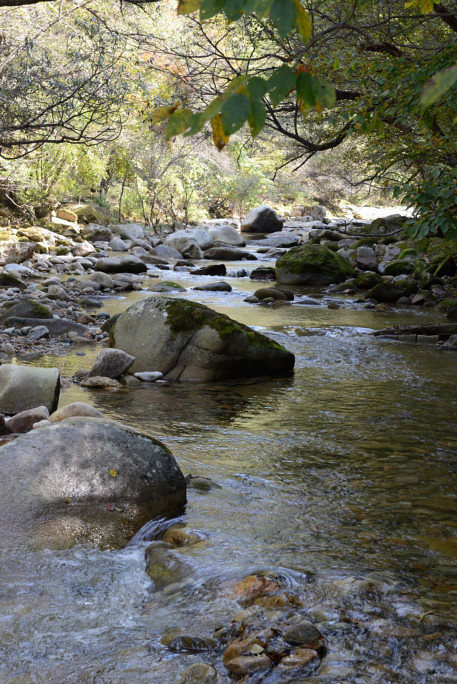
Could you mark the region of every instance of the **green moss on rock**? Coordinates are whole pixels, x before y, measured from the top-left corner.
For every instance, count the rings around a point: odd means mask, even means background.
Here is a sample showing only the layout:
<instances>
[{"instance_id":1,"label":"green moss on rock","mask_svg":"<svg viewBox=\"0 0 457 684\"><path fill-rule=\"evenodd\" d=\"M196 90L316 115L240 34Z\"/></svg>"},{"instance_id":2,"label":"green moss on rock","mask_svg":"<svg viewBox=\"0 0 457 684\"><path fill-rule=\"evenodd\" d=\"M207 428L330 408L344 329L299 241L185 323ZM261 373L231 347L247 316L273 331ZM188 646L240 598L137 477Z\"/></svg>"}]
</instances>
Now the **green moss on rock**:
<instances>
[{"instance_id":1,"label":"green moss on rock","mask_svg":"<svg viewBox=\"0 0 457 684\"><path fill-rule=\"evenodd\" d=\"M341 282L353 274L353 267L342 257L325 246L305 244L291 249L277 260L275 269L277 282L288 284L299 284L322 285Z\"/></svg>"}]
</instances>

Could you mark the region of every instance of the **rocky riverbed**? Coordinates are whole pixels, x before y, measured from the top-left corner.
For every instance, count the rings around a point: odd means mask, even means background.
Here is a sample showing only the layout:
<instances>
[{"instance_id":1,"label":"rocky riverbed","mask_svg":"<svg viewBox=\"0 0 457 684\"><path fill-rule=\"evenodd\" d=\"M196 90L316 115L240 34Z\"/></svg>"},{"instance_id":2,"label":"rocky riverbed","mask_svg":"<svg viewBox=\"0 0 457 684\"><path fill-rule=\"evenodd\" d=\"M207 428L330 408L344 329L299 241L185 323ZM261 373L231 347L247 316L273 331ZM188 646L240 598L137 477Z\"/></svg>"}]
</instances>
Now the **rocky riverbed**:
<instances>
[{"instance_id":1,"label":"rocky riverbed","mask_svg":"<svg viewBox=\"0 0 457 684\"><path fill-rule=\"evenodd\" d=\"M5 496L11 498L3 539L2 602L2 681L147 682L448 681L456 679L454 579L452 567L457 526L454 509L455 399L452 307L454 275L440 273L429 246L419 254L428 283L413 274L383 275L387 263L382 240L372 242L369 268L362 267L363 245L342 245L346 232L372 226L367 222L339 223L323 217L295 219L265 238L245 239L238 231L206 226L160 242L138 226L113 227L111 239L89 241L90 232L109 239L108 228L58 224L74 244L64 256L44 240L48 251L4 266L7 281L2 294L2 371L10 384L16 373L55 371L38 406L5 411L2 437L22 475L4 474ZM189 303L169 331L172 344L181 333L193 336L212 321L201 302L224 317L209 331L240 349L244 335L267 333L267 341L295 356L295 369L255 374L172 383L156 364L134 368L135 350L118 348L116 315L160 295L166 301ZM84 530L92 530L92 545L112 550L125 545L125 538L100 537L103 515L108 529L138 530L122 488L122 460L108 448L100 473L84 472L80 426L93 423L142 439L159 438L164 456L170 448L186 476L188 505L184 516L177 501L142 529L125 549L105 551L88 547ZM44 459L58 460L53 435L64 434L62 452L70 459L68 444L74 445L72 491L59 491L58 525L40 512L39 542L32 551L14 543L34 514L37 485L32 486L33 502L27 500L27 454L41 442ZM364 284L368 280L403 291L396 301L376 300ZM80 492L95 479L102 489L90 493L89 517L70 515L71 510L81 512ZM286 259L293 275L319 272L319 283L282 282ZM75 536L56 547L49 539L61 539L63 530ZM23 394L23 401L31 398L36 379ZM12 476L19 487L7 488ZM86 448L95 442L88 432ZM0 389L5 402L7 382Z\"/></svg>"}]
</instances>

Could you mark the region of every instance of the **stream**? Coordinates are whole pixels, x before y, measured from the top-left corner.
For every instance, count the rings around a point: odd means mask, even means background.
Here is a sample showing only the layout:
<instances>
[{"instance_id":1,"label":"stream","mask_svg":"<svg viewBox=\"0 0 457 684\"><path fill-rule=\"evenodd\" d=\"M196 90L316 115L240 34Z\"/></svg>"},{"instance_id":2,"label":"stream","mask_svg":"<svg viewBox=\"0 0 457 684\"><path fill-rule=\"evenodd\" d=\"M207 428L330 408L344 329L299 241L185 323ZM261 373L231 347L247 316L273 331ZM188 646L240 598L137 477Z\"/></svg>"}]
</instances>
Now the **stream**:
<instances>
[{"instance_id":1,"label":"stream","mask_svg":"<svg viewBox=\"0 0 457 684\"><path fill-rule=\"evenodd\" d=\"M214 630L240 618L241 606L230 596L229 587L254 571L274 574L300 599L309 618L318 623L326 639L327 652L319 669L302 681L272 672L264 682L387 682L457 682L457 353L374 338L369 332L397 324L444 321L437 312L426 309L398 308L380 312L366 309L351 298L295 287L296 302L281 309L244 303L242 299L263 285L244 278L225 278L233 287L231 294L187 290L182 296L201 302L274 338L297 356L292 378L223 382L216 384L145 384L137 389L110 391L90 390L73 385L61 392L60 407L78 400L92 404L106 415L163 441L172 451L184 473L209 477L221 487L207 492L189 488L186 514L178 520L203 536L201 543L171 552L181 570L173 583L158 590L145 571L145 549L150 542L138 539L120 551L101 551L79 547L68 551L9 554L0 552L0 683L5 684L175 684L187 666L200 661L212 664L221 673L221 681L229 681L219 652L171 652L160 641L165 631L178 626L192 634L213 636ZM46 356L32 363L58 367L66 378L82 367L89 368L99 348L84 347L63 356ZM143 278L144 290L105 300L103 309L113 314L124 310L158 280ZM186 272L160 273L161 279L171 279L187 288L221 278L191 276ZM157 520L149 527L150 540L170 523ZM260 618L269 624L271 609L258 607ZM305 295L315 297L317 305L300 304ZM329 300L339 302L342 308L328 309ZM229 271L240 268L240 262L227 265Z\"/></svg>"}]
</instances>

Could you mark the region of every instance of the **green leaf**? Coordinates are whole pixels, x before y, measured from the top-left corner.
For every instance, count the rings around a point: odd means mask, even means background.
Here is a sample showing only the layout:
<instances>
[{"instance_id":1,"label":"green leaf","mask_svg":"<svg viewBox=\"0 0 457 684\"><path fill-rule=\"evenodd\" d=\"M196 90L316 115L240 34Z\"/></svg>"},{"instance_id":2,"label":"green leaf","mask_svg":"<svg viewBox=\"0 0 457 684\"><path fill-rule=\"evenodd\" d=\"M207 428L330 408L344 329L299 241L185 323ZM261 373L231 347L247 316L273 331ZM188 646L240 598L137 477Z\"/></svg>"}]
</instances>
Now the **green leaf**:
<instances>
[{"instance_id":1,"label":"green leaf","mask_svg":"<svg viewBox=\"0 0 457 684\"><path fill-rule=\"evenodd\" d=\"M421 105L425 108L430 106L443 96L457 81L457 64L441 70L434 74L428 82L425 85L420 98Z\"/></svg>"},{"instance_id":2,"label":"green leaf","mask_svg":"<svg viewBox=\"0 0 457 684\"><path fill-rule=\"evenodd\" d=\"M250 128L252 137L256 137L263 128L265 124L266 116L266 109L264 105L260 100L255 99L251 101L251 112L249 116L248 121Z\"/></svg>"},{"instance_id":3,"label":"green leaf","mask_svg":"<svg viewBox=\"0 0 457 684\"><path fill-rule=\"evenodd\" d=\"M167 123L165 132L167 139L171 138L183 133L188 129L192 115L191 111L187 109L179 109L171 115Z\"/></svg>"},{"instance_id":4,"label":"green leaf","mask_svg":"<svg viewBox=\"0 0 457 684\"><path fill-rule=\"evenodd\" d=\"M279 69L275 70L268 80L268 87L271 104L274 106L278 105L294 88L296 79L295 73L288 65L282 65Z\"/></svg>"},{"instance_id":5,"label":"green leaf","mask_svg":"<svg viewBox=\"0 0 457 684\"><path fill-rule=\"evenodd\" d=\"M332 107L336 101L336 95L335 90L331 84L325 79L321 77L312 77L311 87L316 101L316 109L319 111L323 109Z\"/></svg>"},{"instance_id":6,"label":"green leaf","mask_svg":"<svg viewBox=\"0 0 457 684\"><path fill-rule=\"evenodd\" d=\"M194 12L200 8L201 0L178 0L178 14L188 14Z\"/></svg>"},{"instance_id":7,"label":"green leaf","mask_svg":"<svg viewBox=\"0 0 457 684\"><path fill-rule=\"evenodd\" d=\"M223 10L229 22L236 21L242 16L244 8L244 0L224 0L223 5Z\"/></svg>"},{"instance_id":8,"label":"green leaf","mask_svg":"<svg viewBox=\"0 0 457 684\"><path fill-rule=\"evenodd\" d=\"M202 0L200 7L200 20L202 21L210 18L214 16L218 13L222 11L224 2L221 0Z\"/></svg>"},{"instance_id":9,"label":"green leaf","mask_svg":"<svg viewBox=\"0 0 457 684\"><path fill-rule=\"evenodd\" d=\"M296 80L296 87L298 102L302 113L304 113L310 109L315 105L316 101L312 85L313 78L309 72L306 71L298 73Z\"/></svg>"},{"instance_id":10,"label":"green leaf","mask_svg":"<svg viewBox=\"0 0 457 684\"><path fill-rule=\"evenodd\" d=\"M251 98L259 100L264 97L268 90L268 84L263 78L259 77L253 77L246 83L247 87L248 93Z\"/></svg>"},{"instance_id":11,"label":"green leaf","mask_svg":"<svg viewBox=\"0 0 457 684\"><path fill-rule=\"evenodd\" d=\"M270 18L277 28L280 36L284 37L292 30L295 25L297 14L294 0L274 0L274 1L270 9Z\"/></svg>"},{"instance_id":12,"label":"green leaf","mask_svg":"<svg viewBox=\"0 0 457 684\"><path fill-rule=\"evenodd\" d=\"M233 93L223 104L221 110L223 130L227 136L231 135L241 128L251 114L251 103L249 99L246 95L239 93Z\"/></svg>"},{"instance_id":13,"label":"green leaf","mask_svg":"<svg viewBox=\"0 0 457 684\"><path fill-rule=\"evenodd\" d=\"M273 0L245 0L244 5L244 14L255 13L258 18L265 18L269 16L270 12L271 5L273 4Z\"/></svg>"},{"instance_id":14,"label":"green leaf","mask_svg":"<svg viewBox=\"0 0 457 684\"><path fill-rule=\"evenodd\" d=\"M297 27L300 33L303 37L305 41L309 40L312 34L312 23L310 18L308 14L301 4L299 0L294 0L296 11L296 19Z\"/></svg>"}]
</instances>

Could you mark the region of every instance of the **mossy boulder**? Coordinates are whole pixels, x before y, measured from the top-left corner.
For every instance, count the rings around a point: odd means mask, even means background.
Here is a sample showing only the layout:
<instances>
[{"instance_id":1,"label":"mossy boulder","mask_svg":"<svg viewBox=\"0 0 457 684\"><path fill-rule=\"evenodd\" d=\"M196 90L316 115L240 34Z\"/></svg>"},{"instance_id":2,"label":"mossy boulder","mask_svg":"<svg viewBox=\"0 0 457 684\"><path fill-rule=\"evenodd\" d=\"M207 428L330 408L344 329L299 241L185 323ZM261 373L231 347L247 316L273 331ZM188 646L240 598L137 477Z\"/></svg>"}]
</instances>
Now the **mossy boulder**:
<instances>
[{"instance_id":1,"label":"mossy boulder","mask_svg":"<svg viewBox=\"0 0 457 684\"><path fill-rule=\"evenodd\" d=\"M357 276L355 282L356 286L360 289L367 290L372 288L383 280L381 275L372 271L365 271Z\"/></svg>"},{"instance_id":2,"label":"mossy boulder","mask_svg":"<svg viewBox=\"0 0 457 684\"><path fill-rule=\"evenodd\" d=\"M353 274L353 267L342 257L325 246L306 244L291 249L277 260L275 271L277 283L304 285L326 285L343 281Z\"/></svg>"},{"instance_id":3,"label":"mossy boulder","mask_svg":"<svg viewBox=\"0 0 457 684\"><path fill-rule=\"evenodd\" d=\"M0 325L7 323L10 318L46 319L52 319L52 312L44 305L34 300L25 300L14 303L6 308L7 309L0 314Z\"/></svg>"},{"instance_id":4,"label":"mossy boulder","mask_svg":"<svg viewBox=\"0 0 457 684\"><path fill-rule=\"evenodd\" d=\"M68 209L76 215L79 223L93 223L101 225L107 225L110 221L110 210L99 205L87 203L88 204L81 204L69 205Z\"/></svg>"},{"instance_id":5,"label":"mossy boulder","mask_svg":"<svg viewBox=\"0 0 457 684\"><path fill-rule=\"evenodd\" d=\"M384 271L385 275L397 276L398 275L408 274L412 272L414 268L414 262L399 258L393 260L386 265Z\"/></svg>"},{"instance_id":6,"label":"mossy boulder","mask_svg":"<svg viewBox=\"0 0 457 684\"><path fill-rule=\"evenodd\" d=\"M183 299L173 299L160 296L154 296L137 302L119 316L110 330L110 345L131 354L136 360L130 371L161 371L165 379L173 380L201 382L233 378L291 374L294 364L294 355L267 337L203 305Z\"/></svg>"},{"instance_id":7,"label":"mossy boulder","mask_svg":"<svg viewBox=\"0 0 457 684\"><path fill-rule=\"evenodd\" d=\"M0 288L18 288L22 290L26 287L25 283L13 274L6 271L0 271Z\"/></svg>"},{"instance_id":8,"label":"mossy boulder","mask_svg":"<svg viewBox=\"0 0 457 684\"><path fill-rule=\"evenodd\" d=\"M400 297L409 296L418 290L417 285L414 280L407 278L396 281L379 283L366 292L366 297L374 299L380 302L389 303L395 303Z\"/></svg>"}]
</instances>

